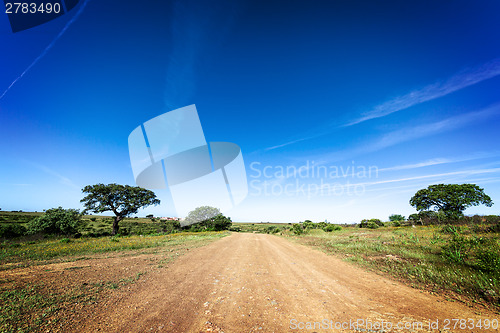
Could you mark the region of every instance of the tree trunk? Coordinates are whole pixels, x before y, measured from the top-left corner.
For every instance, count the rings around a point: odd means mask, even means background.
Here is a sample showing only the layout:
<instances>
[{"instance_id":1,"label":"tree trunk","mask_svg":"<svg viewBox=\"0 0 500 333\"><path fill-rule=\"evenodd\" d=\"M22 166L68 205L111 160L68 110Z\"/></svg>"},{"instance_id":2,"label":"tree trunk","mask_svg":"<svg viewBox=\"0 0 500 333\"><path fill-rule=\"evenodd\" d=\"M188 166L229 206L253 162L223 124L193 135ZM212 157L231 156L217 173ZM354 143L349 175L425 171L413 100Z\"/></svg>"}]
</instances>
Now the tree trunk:
<instances>
[{"instance_id":1,"label":"tree trunk","mask_svg":"<svg viewBox=\"0 0 500 333\"><path fill-rule=\"evenodd\" d=\"M119 224L118 224L119 222L122 218L118 216L115 216L113 223L113 228L112 235L117 235L119 232Z\"/></svg>"}]
</instances>

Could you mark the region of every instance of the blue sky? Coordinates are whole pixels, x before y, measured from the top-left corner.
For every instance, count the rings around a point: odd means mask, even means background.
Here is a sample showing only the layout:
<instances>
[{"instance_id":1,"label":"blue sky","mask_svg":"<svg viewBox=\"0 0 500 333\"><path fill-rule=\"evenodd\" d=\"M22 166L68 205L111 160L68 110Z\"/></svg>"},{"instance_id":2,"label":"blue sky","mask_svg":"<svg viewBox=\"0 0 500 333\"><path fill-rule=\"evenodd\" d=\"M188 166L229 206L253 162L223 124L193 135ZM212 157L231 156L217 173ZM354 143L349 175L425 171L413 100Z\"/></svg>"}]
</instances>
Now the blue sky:
<instances>
[{"instance_id":1,"label":"blue sky","mask_svg":"<svg viewBox=\"0 0 500 333\"><path fill-rule=\"evenodd\" d=\"M13 34L6 15L0 15L0 209L38 211L54 207L80 208L81 190L87 184L108 183L135 184L128 153L127 138L131 131L142 123L165 112L195 103L207 141L229 141L242 147L250 191L244 202L226 213L235 221L268 221L293 222L308 219L316 221L353 222L374 217L386 220L392 212L408 216L416 211L407 203L416 190L438 183L476 183L497 203L492 207L473 207L465 213L500 214L500 3L496 1L212 1L158 1L138 6L136 1L82 0L76 8L51 22ZM168 191L155 191L163 204L140 211L140 215L176 216Z\"/></svg>"}]
</instances>

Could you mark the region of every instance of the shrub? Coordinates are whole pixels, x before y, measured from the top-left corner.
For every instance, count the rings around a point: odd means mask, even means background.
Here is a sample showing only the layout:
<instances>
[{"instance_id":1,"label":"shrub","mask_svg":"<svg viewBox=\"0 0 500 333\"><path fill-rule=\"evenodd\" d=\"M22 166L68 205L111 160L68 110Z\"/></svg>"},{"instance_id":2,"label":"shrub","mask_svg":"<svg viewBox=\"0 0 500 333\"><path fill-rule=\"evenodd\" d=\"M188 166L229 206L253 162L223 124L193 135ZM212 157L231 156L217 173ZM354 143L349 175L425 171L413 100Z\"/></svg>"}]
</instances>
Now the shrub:
<instances>
[{"instance_id":1,"label":"shrub","mask_svg":"<svg viewBox=\"0 0 500 333\"><path fill-rule=\"evenodd\" d=\"M293 224L291 230L292 230L294 234L299 235L303 234L304 233L304 229L301 224Z\"/></svg>"},{"instance_id":2,"label":"shrub","mask_svg":"<svg viewBox=\"0 0 500 333\"><path fill-rule=\"evenodd\" d=\"M500 250L497 244L488 244L485 246L481 246L476 255L477 259L477 267L482 270L488 272L493 272L500 273Z\"/></svg>"},{"instance_id":3,"label":"shrub","mask_svg":"<svg viewBox=\"0 0 500 333\"><path fill-rule=\"evenodd\" d=\"M322 229L326 232L330 232L335 231L342 230L342 227L338 225L332 224L330 224L326 226Z\"/></svg>"},{"instance_id":4,"label":"shrub","mask_svg":"<svg viewBox=\"0 0 500 333\"><path fill-rule=\"evenodd\" d=\"M10 224L0 225L0 238L12 238L21 236L25 234L26 230L26 228L20 224L14 223Z\"/></svg>"},{"instance_id":5,"label":"shrub","mask_svg":"<svg viewBox=\"0 0 500 333\"><path fill-rule=\"evenodd\" d=\"M489 215L484 217L486 223L495 223L499 224L500 222L500 216L494 215Z\"/></svg>"},{"instance_id":6,"label":"shrub","mask_svg":"<svg viewBox=\"0 0 500 333\"><path fill-rule=\"evenodd\" d=\"M409 215L408 220L409 221L413 224L421 222L420 221L420 215L416 213Z\"/></svg>"},{"instance_id":7,"label":"shrub","mask_svg":"<svg viewBox=\"0 0 500 333\"><path fill-rule=\"evenodd\" d=\"M46 234L61 234L68 235L78 233L78 227L80 223L81 215L78 210L72 209L64 209L61 207L46 210L45 214L34 219L28 223L27 232L29 234L43 233Z\"/></svg>"},{"instance_id":8,"label":"shrub","mask_svg":"<svg viewBox=\"0 0 500 333\"><path fill-rule=\"evenodd\" d=\"M94 222L98 219L96 217L92 217L89 219L93 222Z\"/></svg>"},{"instance_id":9,"label":"shrub","mask_svg":"<svg viewBox=\"0 0 500 333\"><path fill-rule=\"evenodd\" d=\"M181 229L180 222L178 221L165 221L160 224L163 233L173 233Z\"/></svg>"},{"instance_id":10,"label":"shrub","mask_svg":"<svg viewBox=\"0 0 500 333\"><path fill-rule=\"evenodd\" d=\"M268 226L265 230L266 233L269 234L274 234L279 232L282 230L278 227L274 226Z\"/></svg>"},{"instance_id":11,"label":"shrub","mask_svg":"<svg viewBox=\"0 0 500 333\"><path fill-rule=\"evenodd\" d=\"M379 227L380 226L384 226L382 222L378 219L371 219L369 220L365 219L361 221L359 227L362 228L366 228L375 229Z\"/></svg>"},{"instance_id":12,"label":"shrub","mask_svg":"<svg viewBox=\"0 0 500 333\"><path fill-rule=\"evenodd\" d=\"M405 221L405 217L399 214L393 214L389 216L389 221L394 222L401 222Z\"/></svg>"},{"instance_id":13,"label":"shrub","mask_svg":"<svg viewBox=\"0 0 500 333\"><path fill-rule=\"evenodd\" d=\"M442 250L442 254L447 261L458 263L463 263L468 256L470 251L475 244L475 241L457 233L455 233L452 238L447 244L443 246Z\"/></svg>"},{"instance_id":14,"label":"shrub","mask_svg":"<svg viewBox=\"0 0 500 333\"><path fill-rule=\"evenodd\" d=\"M193 232L202 231L218 231L227 230L231 229L232 221L230 218L223 215L219 213L219 214L201 222L189 225L183 228L188 228L188 230Z\"/></svg>"}]
</instances>

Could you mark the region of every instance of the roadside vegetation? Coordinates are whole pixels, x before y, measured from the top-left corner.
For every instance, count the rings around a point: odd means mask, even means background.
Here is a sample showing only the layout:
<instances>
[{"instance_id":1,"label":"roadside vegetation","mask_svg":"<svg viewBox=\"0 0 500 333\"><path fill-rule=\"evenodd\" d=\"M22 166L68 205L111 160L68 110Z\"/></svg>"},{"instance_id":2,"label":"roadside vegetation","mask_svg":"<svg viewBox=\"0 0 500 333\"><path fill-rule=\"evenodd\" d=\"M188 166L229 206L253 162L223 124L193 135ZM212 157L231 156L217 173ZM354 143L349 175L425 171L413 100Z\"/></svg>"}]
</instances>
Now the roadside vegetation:
<instances>
[{"instance_id":1,"label":"roadside vegetation","mask_svg":"<svg viewBox=\"0 0 500 333\"><path fill-rule=\"evenodd\" d=\"M37 264L47 271L51 271L50 267L64 263L79 262L91 263L95 259L122 256L134 257L147 254L148 262L140 266L146 269L152 265L160 268L192 248L203 246L229 234L226 230L232 226L231 219L221 214L217 209L208 207L219 213L206 219L200 219L190 225L182 226L179 220L162 220L151 215L146 218L129 217L143 207L159 203L153 192L141 188L111 184L107 185L99 184L83 189L88 195L82 200L88 212L100 213L110 211L116 216L103 216L85 215L74 209L52 208L41 213L0 211L0 332L23 332L64 331L65 319L72 313L78 312L81 307L91 307L110 292L137 281L146 271L129 272L125 275L120 274L109 279L90 283L78 281L68 284L63 275L58 276L42 274L36 279L19 277L14 269L31 269ZM71 266L64 269L81 270L91 266L79 264Z\"/></svg>"},{"instance_id":2,"label":"roadside vegetation","mask_svg":"<svg viewBox=\"0 0 500 333\"><path fill-rule=\"evenodd\" d=\"M500 309L500 246L499 242L500 230L500 217L496 216L481 217L476 216L451 224L439 225L414 226L406 224L396 227L388 223L384 227L370 228L348 227L336 232L328 233L320 229L311 229L299 235L291 231L284 234L288 237L292 238L300 243L318 248L326 252L339 255L346 260L359 264L372 270L387 273L411 286L446 294L451 298L466 302L488 304Z\"/></svg>"},{"instance_id":3,"label":"roadside vegetation","mask_svg":"<svg viewBox=\"0 0 500 333\"><path fill-rule=\"evenodd\" d=\"M30 242L3 244L1 250L2 251L0 277L0 332L38 332L65 331L65 319L87 307L91 308L108 297L111 293L136 282L153 267L160 269L190 249L202 246L228 235L228 232L202 232L196 233L186 232L171 234L142 236L138 235L71 239L59 237ZM88 278L94 282L74 281L68 284L66 278L61 277L55 280L50 275L40 280L17 278L16 273L9 274L10 269L26 267L27 270L34 265L43 265L45 271L50 272L54 264L74 262L71 266L63 266L65 270L85 271L93 258L105 257L142 255L149 254L148 259L141 268L130 268L127 275L105 272L113 277L105 278Z\"/></svg>"},{"instance_id":4,"label":"roadside vegetation","mask_svg":"<svg viewBox=\"0 0 500 333\"><path fill-rule=\"evenodd\" d=\"M341 256L345 259L359 264L375 271L387 273L411 286L443 294L452 299L460 300L466 303L481 303L500 310L500 216L464 216L463 212L466 208L483 204L490 208L493 204L491 198L475 184L437 184L418 191L410 200L410 205L414 206L419 212L406 218L399 214L391 214L387 223L375 218L361 220L359 224L330 233L319 227L310 228L306 222L293 225L284 235L291 237L301 243L319 248L328 253L334 253Z\"/></svg>"}]
</instances>

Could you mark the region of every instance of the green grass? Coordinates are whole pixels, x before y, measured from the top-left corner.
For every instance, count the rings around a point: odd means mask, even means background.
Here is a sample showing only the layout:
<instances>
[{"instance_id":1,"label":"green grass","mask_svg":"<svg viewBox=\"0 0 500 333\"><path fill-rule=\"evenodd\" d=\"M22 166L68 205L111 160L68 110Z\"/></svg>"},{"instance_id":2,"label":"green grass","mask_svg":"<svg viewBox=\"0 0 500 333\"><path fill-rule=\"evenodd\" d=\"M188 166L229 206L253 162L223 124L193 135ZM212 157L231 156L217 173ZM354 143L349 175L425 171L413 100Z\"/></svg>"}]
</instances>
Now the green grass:
<instances>
[{"instance_id":1,"label":"green grass","mask_svg":"<svg viewBox=\"0 0 500 333\"><path fill-rule=\"evenodd\" d=\"M174 246L188 242L192 244L199 242L202 243L223 237L229 233L226 232L201 232L197 233L182 233L163 235L132 236L88 238L71 239L65 238L45 239L29 242L5 242L0 245L0 264L3 265L1 269L13 268L13 265L4 266L11 263L28 264L33 261L54 259L59 257L78 256L89 254L142 249L149 248L157 248L167 246Z\"/></svg>"},{"instance_id":2,"label":"green grass","mask_svg":"<svg viewBox=\"0 0 500 333\"><path fill-rule=\"evenodd\" d=\"M120 233L125 234L154 234L163 232L168 229L165 224L165 221L160 221L157 219L152 220L148 218L126 218L120 222ZM79 231L83 235L95 236L110 235L112 230L113 216L89 215L83 215ZM27 223L39 216L43 215L43 212L14 212L0 211L0 226L19 224L26 227Z\"/></svg>"},{"instance_id":3,"label":"green grass","mask_svg":"<svg viewBox=\"0 0 500 333\"><path fill-rule=\"evenodd\" d=\"M300 236L286 234L301 243L319 248L325 252L340 255L346 260L356 263L372 270L387 273L411 286L422 288L436 292L449 292L454 298L475 302L488 303L500 309L497 297L485 297L485 295L500 295L500 285L499 272L480 270L475 264L473 256L462 262L450 262L443 254L443 248L454 236L441 232L441 227L433 226L421 226L416 228L406 227L384 227L376 229L345 228L340 231L326 233L321 230L315 230ZM492 238L492 244L498 241L498 234L493 233L475 234L468 228L464 226L464 233L466 237L471 238L477 237Z\"/></svg>"},{"instance_id":4,"label":"green grass","mask_svg":"<svg viewBox=\"0 0 500 333\"><path fill-rule=\"evenodd\" d=\"M72 239L65 238L33 241L25 243L4 243L1 247L1 259L2 269L10 269L39 263L44 264L50 259L56 259L66 261L73 261L86 258L81 255L119 251L126 251L125 254L136 255L138 249L146 249L150 252L160 254L160 260L156 261L159 268L181 256L190 249L202 246L228 235L228 232L199 232L197 233L181 233L166 235L110 237ZM145 272L139 272L129 276L125 276L115 281L101 281L97 283L77 285L65 287L61 285L62 291L54 292L54 286L46 286L42 284L25 284L20 281L6 280L0 281L4 285L0 290L0 332L48 332L64 324L65 318L73 311L77 311L75 305L86 306L98 302L104 293L117 290L131 283L138 281ZM65 269L71 270L85 268L76 266ZM15 265L4 265L9 263L15 263Z\"/></svg>"}]
</instances>

